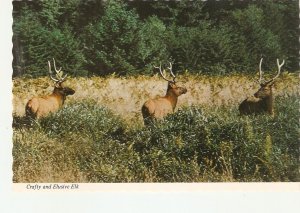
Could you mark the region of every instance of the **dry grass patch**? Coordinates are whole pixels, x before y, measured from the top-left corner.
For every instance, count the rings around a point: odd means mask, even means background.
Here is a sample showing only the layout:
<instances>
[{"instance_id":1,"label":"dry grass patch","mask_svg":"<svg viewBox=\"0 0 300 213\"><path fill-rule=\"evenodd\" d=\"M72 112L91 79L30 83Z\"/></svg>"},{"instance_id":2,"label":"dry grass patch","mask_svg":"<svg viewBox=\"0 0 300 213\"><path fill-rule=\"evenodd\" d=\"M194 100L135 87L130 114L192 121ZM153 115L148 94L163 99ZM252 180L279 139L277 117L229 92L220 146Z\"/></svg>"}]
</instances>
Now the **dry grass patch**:
<instances>
[{"instance_id":1,"label":"dry grass patch","mask_svg":"<svg viewBox=\"0 0 300 213\"><path fill-rule=\"evenodd\" d=\"M151 77L144 76L121 78L112 76L105 78L98 77L84 78L69 78L65 84L77 91L74 95L67 98L66 104L88 100L93 100L95 103L108 108L117 114L128 120L142 123L141 107L146 100L158 96L163 96L166 91L167 83L158 75ZM254 77L240 75L236 75L224 77L183 75L178 77L179 83L185 85L188 91L185 95L181 96L178 101L177 109L187 106L197 105L204 106L237 106L241 101L250 96L259 89L259 85L254 81ZM51 93L53 89L51 80L47 77L32 79L17 78L13 80L13 113L18 116L25 115L25 106L28 100L32 97ZM281 77L277 81L275 85L275 96L287 96L294 95L299 93L299 78L294 74L283 73Z\"/></svg>"}]
</instances>

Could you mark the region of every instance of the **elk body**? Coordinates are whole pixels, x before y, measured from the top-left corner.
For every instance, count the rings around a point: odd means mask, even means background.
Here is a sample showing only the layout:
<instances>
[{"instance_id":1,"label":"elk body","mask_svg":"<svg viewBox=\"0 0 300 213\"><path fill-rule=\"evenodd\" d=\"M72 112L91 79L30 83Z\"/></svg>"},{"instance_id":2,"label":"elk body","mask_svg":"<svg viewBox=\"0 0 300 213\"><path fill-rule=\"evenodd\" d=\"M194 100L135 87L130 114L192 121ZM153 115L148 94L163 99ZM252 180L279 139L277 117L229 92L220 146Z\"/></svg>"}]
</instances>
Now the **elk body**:
<instances>
[{"instance_id":1,"label":"elk body","mask_svg":"<svg viewBox=\"0 0 300 213\"><path fill-rule=\"evenodd\" d=\"M172 63L170 63L170 67L168 67L173 78L173 80L168 80L163 74L161 64L160 67L154 67L159 69L160 73L164 80L168 81L167 91L165 96L156 98L155 99L151 99L145 102L142 107L142 113L145 125L148 125L157 119L161 119L170 113L173 113L176 106L177 102L179 96L186 93L187 89L184 87L180 87L176 85L175 77L176 79L176 77L172 71Z\"/></svg>"},{"instance_id":2,"label":"elk body","mask_svg":"<svg viewBox=\"0 0 300 213\"><path fill-rule=\"evenodd\" d=\"M254 94L254 97L251 97L246 99L240 104L239 109L240 114L243 115L256 114L267 113L271 115L272 116L274 116L274 102L273 89L274 81L280 74L281 68L284 64L284 59L281 64L279 64L279 60L277 58L277 64L278 70L277 75L273 78L271 80L262 82L262 72L261 67L262 61L263 59L261 58L259 66L259 79L258 81L260 85L260 89Z\"/></svg>"},{"instance_id":3,"label":"elk body","mask_svg":"<svg viewBox=\"0 0 300 213\"><path fill-rule=\"evenodd\" d=\"M54 64L54 68L56 72L56 78L52 76L51 65L49 61L48 62L50 78L55 82L55 86L53 91L52 94L40 97L34 97L28 101L25 108L26 116L28 117L35 118L39 118L47 116L50 113L56 112L58 109L62 107L68 95L72 95L76 92L74 90L68 87L63 87L63 83L66 79L67 75L66 74L63 78L61 68L58 71L56 68L55 61L53 58Z\"/></svg>"}]
</instances>

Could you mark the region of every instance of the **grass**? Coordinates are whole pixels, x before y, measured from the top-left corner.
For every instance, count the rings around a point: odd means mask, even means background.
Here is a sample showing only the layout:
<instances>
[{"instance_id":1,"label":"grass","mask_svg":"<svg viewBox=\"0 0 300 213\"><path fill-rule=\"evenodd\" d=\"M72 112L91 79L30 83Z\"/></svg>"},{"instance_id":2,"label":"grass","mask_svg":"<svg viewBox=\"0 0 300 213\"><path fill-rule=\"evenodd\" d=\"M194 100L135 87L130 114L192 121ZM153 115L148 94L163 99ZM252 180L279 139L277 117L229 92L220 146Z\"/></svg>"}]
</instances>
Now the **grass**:
<instances>
[{"instance_id":1,"label":"grass","mask_svg":"<svg viewBox=\"0 0 300 213\"><path fill-rule=\"evenodd\" d=\"M67 98L66 105L81 102L88 100L94 101L97 105L109 108L114 113L120 116L131 123L137 123L142 126L141 107L146 100L160 95L164 95L166 90L167 84L159 75L151 77L141 76L135 77L119 78L112 76L105 78L98 77L84 78L68 78L66 85L76 90L75 94ZM215 106L236 106L247 97L252 95L258 90L259 86L254 80L254 76L249 76L239 75L223 77L213 76L194 76L186 74L178 77L179 84L183 84L187 88L188 92L180 97L177 104L177 109L187 106L197 105L206 107ZM13 101L13 115L22 117L25 113L25 106L27 101L32 97L51 93L53 89L53 84L48 77L34 79L20 78L14 79L13 84L13 92L14 96ZM282 73L281 77L276 82L274 91L276 96L285 96L296 95L300 92L298 88L299 82L299 78L295 74L287 73Z\"/></svg>"},{"instance_id":2,"label":"grass","mask_svg":"<svg viewBox=\"0 0 300 213\"><path fill-rule=\"evenodd\" d=\"M15 99L15 119L14 123L13 148L14 163L13 164L13 182L205 182L238 181L246 182L253 181L299 181L299 151L298 147L299 127L299 104L296 86L292 83L287 86L278 84L277 92L281 85L285 87L285 93L277 93L276 104L276 115L273 119L269 115L251 116L238 116L236 103L242 98L237 98L225 104L225 99L217 100L202 104L197 99L199 95L191 89L192 83L188 83L191 95L194 99L188 104L181 103L175 113L169 116L163 121L158 122L150 128L142 125L141 119L137 113L140 107L116 111L117 105L121 105L128 100L117 102L117 95L112 92L112 96L105 101L104 95L112 85L123 85L123 92L138 92L132 95L133 102L143 95L145 90L157 81L139 78L121 79L110 78L106 79L85 80L71 79L79 83L75 85L78 101L73 97L67 100L67 104L58 112L36 122L27 123L16 111L18 107ZM232 78L222 80L211 78L207 85L220 81L219 88L226 88ZM18 90L19 86L14 86L14 94L16 98L23 97L29 89L25 86L23 90ZM191 79L195 85L200 87L205 84L203 78ZM21 85L28 85L24 79L18 79L15 83L19 80ZM98 91L84 98L83 94L94 91ZM32 80L30 89L37 80ZM103 86L104 93L98 94ZM245 81L246 77L241 77L241 82ZM110 102L114 102L114 107L110 106ZM210 85L211 93L215 91ZM126 97L123 93L118 97ZM230 90L236 89L231 85ZM100 97L102 103L96 97ZM82 87L82 91L77 88Z\"/></svg>"}]
</instances>

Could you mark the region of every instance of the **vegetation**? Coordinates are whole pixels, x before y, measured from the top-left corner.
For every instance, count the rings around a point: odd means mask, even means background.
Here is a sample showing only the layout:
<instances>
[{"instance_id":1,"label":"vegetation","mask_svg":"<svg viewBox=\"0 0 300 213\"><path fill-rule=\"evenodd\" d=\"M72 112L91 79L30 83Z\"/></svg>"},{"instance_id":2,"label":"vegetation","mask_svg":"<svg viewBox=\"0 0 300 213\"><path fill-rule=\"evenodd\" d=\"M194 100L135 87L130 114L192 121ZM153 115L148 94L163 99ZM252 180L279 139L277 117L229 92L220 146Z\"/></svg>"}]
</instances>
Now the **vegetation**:
<instances>
[{"instance_id":1,"label":"vegetation","mask_svg":"<svg viewBox=\"0 0 300 213\"><path fill-rule=\"evenodd\" d=\"M157 123L151 127L136 127L133 122L128 125L121 117L114 114L109 110L92 102L78 103L72 104L56 113L35 123L31 127L15 129L13 150L14 160L14 182L55 182L59 181L86 182L185 182L244 181L299 181L298 160L299 153L298 144L299 114L297 97L293 96L288 98L280 98L276 103L278 114L274 119L266 115L256 116L238 116L236 108L216 108L212 111L206 108L202 109L195 106L184 108L169 116L162 122Z\"/></svg>"},{"instance_id":2,"label":"vegetation","mask_svg":"<svg viewBox=\"0 0 300 213\"><path fill-rule=\"evenodd\" d=\"M68 79L67 83L71 84L76 82L76 93L68 99L63 109L39 121L28 123L23 116L26 97L53 90L45 78L33 79L14 79L14 121L13 152L14 160L13 169L15 182L202 182L225 181L299 181L298 160L299 153L298 144L299 115L298 88L299 81L296 76L284 74L276 84L275 115L274 119L267 115L253 116L239 116L237 107L240 101L255 91L255 87L246 92L242 89L253 86L246 76L233 76L225 78L207 77L178 76L178 79L190 79L186 86L189 92L181 97L177 112L149 128L143 126L141 111L142 103L150 96L163 95L167 86L165 81L158 78L140 77L124 79L114 77L106 78L86 78ZM124 94L113 90L117 85ZM231 82L239 82L245 86L243 88ZM150 92L153 85L157 87L154 91ZM228 84L230 89L228 95Z\"/></svg>"},{"instance_id":3,"label":"vegetation","mask_svg":"<svg viewBox=\"0 0 300 213\"><path fill-rule=\"evenodd\" d=\"M193 73L224 74L235 72L252 73L261 56L265 57L267 70L271 69L276 58L286 59L286 69L295 72L298 68L298 23L297 1L264 1L258 2L249 0L239 1L191 1L187 0L175 1L150 1L92 0L88 1L74 0L66 1L50 0L48 1L14 1L14 23L13 28L14 36L13 40L14 44L14 76L19 76L24 74L36 77L45 75L46 61L55 57L68 73L76 76L116 74L120 75L149 74L153 73L152 64L170 59L175 61L175 69L179 72L187 70Z\"/></svg>"}]
</instances>

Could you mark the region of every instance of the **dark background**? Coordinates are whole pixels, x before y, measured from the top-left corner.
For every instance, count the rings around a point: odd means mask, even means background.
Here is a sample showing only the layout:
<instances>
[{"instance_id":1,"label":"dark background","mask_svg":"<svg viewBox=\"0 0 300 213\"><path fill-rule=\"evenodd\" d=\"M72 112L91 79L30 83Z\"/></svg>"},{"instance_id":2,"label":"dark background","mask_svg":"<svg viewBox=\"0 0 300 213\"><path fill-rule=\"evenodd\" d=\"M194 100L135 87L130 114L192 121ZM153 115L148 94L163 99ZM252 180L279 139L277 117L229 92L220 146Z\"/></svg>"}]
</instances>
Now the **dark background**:
<instances>
[{"instance_id":1,"label":"dark background","mask_svg":"<svg viewBox=\"0 0 300 213\"><path fill-rule=\"evenodd\" d=\"M37 0L35 1L13 1L13 53L14 57L13 66L13 77L25 75L35 77L47 75L47 60L56 59L58 66L62 66L65 71L74 76L106 75L113 73L121 75L153 74L153 65L162 61L173 60L175 73L188 72L198 74L202 73L216 75L224 75L232 73L252 73L256 72L259 59L264 56L263 70L275 70L276 58L287 60L284 69L292 73L299 69L298 42L298 1L254 1L250 0L204 1L152 1L84 0L70 0L66 1L52 0L45 1Z\"/></svg>"}]
</instances>

